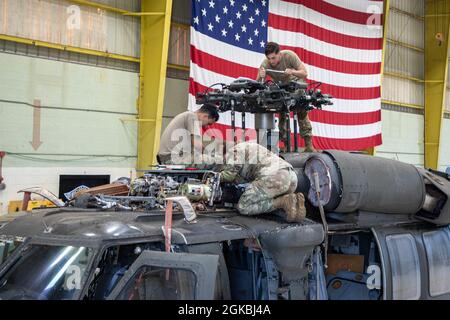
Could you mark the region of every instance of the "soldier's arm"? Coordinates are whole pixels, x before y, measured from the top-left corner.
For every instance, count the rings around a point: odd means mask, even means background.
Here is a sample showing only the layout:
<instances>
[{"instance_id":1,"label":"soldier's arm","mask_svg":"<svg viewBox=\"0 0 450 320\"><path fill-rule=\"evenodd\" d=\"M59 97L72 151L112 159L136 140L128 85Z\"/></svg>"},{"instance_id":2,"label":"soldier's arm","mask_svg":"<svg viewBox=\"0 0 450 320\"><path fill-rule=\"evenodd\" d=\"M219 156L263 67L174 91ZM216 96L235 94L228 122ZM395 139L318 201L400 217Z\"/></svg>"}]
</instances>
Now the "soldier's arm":
<instances>
[{"instance_id":1,"label":"soldier's arm","mask_svg":"<svg viewBox=\"0 0 450 320\"><path fill-rule=\"evenodd\" d=\"M306 68L302 62L300 62L300 64L299 69L295 70L295 76L296 76L300 79L305 80L307 78L308 74Z\"/></svg>"},{"instance_id":2,"label":"soldier's arm","mask_svg":"<svg viewBox=\"0 0 450 320\"><path fill-rule=\"evenodd\" d=\"M292 75L302 80L304 80L307 78L308 74L306 68L302 62L300 62L298 68L296 69L286 69L285 72L287 74Z\"/></svg>"},{"instance_id":3,"label":"soldier's arm","mask_svg":"<svg viewBox=\"0 0 450 320\"><path fill-rule=\"evenodd\" d=\"M261 82L265 80L266 76L266 66L265 59L261 64L257 74L256 81Z\"/></svg>"},{"instance_id":4,"label":"soldier's arm","mask_svg":"<svg viewBox=\"0 0 450 320\"><path fill-rule=\"evenodd\" d=\"M301 80L306 80L308 74L305 66L302 62L298 56L298 55L293 52L288 52L287 55L289 61L288 64L292 67L285 70L286 75L287 74L292 75L300 79Z\"/></svg>"},{"instance_id":5,"label":"soldier's arm","mask_svg":"<svg viewBox=\"0 0 450 320\"><path fill-rule=\"evenodd\" d=\"M223 169L220 173L220 178L222 182L227 182L231 183L235 181L236 181L239 176L238 171L238 169L234 166L225 165Z\"/></svg>"}]
</instances>

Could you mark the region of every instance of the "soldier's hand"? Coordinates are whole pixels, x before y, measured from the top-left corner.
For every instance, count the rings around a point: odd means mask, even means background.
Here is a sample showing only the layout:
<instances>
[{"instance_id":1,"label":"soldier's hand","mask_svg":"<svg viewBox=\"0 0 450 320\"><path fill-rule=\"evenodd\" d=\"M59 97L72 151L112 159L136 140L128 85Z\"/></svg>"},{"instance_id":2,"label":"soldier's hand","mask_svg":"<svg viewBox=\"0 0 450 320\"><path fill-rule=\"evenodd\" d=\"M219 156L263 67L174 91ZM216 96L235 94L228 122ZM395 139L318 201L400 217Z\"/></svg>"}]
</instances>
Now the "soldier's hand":
<instances>
[{"instance_id":1,"label":"soldier's hand","mask_svg":"<svg viewBox=\"0 0 450 320\"><path fill-rule=\"evenodd\" d=\"M266 75L266 71L265 68L261 67L259 70L259 76L261 79L265 79Z\"/></svg>"},{"instance_id":2,"label":"soldier's hand","mask_svg":"<svg viewBox=\"0 0 450 320\"><path fill-rule=\"evenodd\" d=\"M293 72L296 70L288 68L284 70L285 74L289 75L293 75Z\"/></svg>"},{"instance_id":3,"label":"soldier's hand","mask_svg":"<svg viewBox=\"0 0 450 320\"><path fill-rule=\"evenodd\" d=\"M220 181L223 182L233 182L236 178L237 174L235 172L226 170L224 170L220 172Z\"/></svg>"}]
</instances>

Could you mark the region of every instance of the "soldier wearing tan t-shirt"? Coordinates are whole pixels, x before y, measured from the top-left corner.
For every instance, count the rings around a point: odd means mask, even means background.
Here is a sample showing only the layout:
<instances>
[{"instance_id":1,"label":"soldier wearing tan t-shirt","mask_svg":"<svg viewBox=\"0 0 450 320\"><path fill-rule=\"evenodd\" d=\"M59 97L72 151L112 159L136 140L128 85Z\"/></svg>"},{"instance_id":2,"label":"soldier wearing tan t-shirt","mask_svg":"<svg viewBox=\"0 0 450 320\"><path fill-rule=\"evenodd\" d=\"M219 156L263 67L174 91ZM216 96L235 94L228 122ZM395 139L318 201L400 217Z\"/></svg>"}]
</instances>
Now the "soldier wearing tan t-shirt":
<instances>
[{"instance_id":1,"label":"soldier wearing tan t-shirt","mask_svg":"<svg viewBox=\"0 0 450 320\"><path fill-rule=\"evenodd\" d=\"M159 164L193 164L195 159L195 154L201 154L203 146L201 128L212 124L218 121L219 115L216 106L211 104L204 104L201 108L194 112L188 111L179 114L173 118L161 135L160 146L157 157Z\"/></svg>"},{"instance_id":2,"label":"soldier wearing tan t-shirt","mask_svg":"<svg viewBox=\"0 0 450 320\"><path fill-rule=\"evenodd\" d=\"M284 83L291 81L305 81L307 74L306 68L299 58L296 53L290 50L280 50L279 45L273 42L269 42L266 46L265 51L266 58L262 63L258 72L257 81L265 80L267 74L276 82L280 81ZM306 110L302 110L297 113L301 137L305 140L305 152L315 152L312 141L312 127ZM286 146L287 138L287 126L286 117L280 115L279 120L279 124L280 138ZM266 71L268 69L282 71L285 73L278 73Z\"/></svg>"}]
</instances>

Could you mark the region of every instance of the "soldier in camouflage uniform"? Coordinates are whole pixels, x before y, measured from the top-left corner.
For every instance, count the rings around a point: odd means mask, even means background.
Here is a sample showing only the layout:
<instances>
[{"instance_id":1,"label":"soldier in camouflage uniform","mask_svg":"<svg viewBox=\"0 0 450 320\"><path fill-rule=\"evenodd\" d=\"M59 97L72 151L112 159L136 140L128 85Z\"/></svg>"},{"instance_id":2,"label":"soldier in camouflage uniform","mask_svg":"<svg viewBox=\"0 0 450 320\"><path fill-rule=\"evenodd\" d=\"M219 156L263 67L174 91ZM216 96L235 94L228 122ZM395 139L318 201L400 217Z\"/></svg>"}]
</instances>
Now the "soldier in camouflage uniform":
<instances>
[{"instance_id":1,"label":"soldier in camouflage uniform","mask_svg":"<svg viewBox=\"0 0 450 320\"><path fill-rule=\"evenodd\" d=\"M285 83L291 81L304 81L308 75L305 67L295 52L288 50L280 50L279 45L273 42L269 42L266 46L265 51L266 59L262 62L257 78L258 81L264 80L267 74L275 81ZM305 141L305 152L315 152L312 140L312 127L306 110L300 110L297 114L300 135ZM283 141L286 147L287 135L287 123L285 114L280 114L279 121L279 128L280 140ZM265 70L270 69L285 72L283 73L276 73Z\"/></svg>"},{"instance_id":2,"label":"soldier in camouflage uniform","mask_svg":"<svg viewBox=\"0 0 450 320\"><path fill-rule=\"evenodd\" d=\"M227 153L226 160L226 164L222 166L221 175L221 181L239 183L250 182L249 186L239 199L237 206L238 211L244 215L254 215L271 212L277 209L284 209L285 217L288 222L300 222L305 217L306 213L303 194L295 192L297 185L297 176L292 167L289 163L283 160L262 146L254 142L241 142L230 149Z\"/></svg>"}]
</instances>

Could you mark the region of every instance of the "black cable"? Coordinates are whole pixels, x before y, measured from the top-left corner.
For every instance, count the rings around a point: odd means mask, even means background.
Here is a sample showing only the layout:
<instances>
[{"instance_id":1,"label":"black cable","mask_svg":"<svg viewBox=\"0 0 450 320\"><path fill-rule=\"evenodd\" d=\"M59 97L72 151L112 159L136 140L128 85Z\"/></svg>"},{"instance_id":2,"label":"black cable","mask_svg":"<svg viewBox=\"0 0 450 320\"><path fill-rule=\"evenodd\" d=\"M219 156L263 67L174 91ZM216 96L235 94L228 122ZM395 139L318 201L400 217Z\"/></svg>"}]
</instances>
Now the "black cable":
<instances>
[{"instance_id":1,"label":"black cable","mask_svg":"<svg viewBox=\"0 0 450 320\"><path fill-rule=\"evenodd\" d=\"M222 83L216 83L214 84L213 84L208 87L204 90L203 94L206 94L208 90L214 87L214 86L221 85L222 87L222 89L226 87L226 84Z\"/></svg>"},{"instance_id":2,"label":"black cable","mask_svg":"<svg viewBox=\"0 0 450 320\"><path fill-rule=\"evenodd\" d=\"M319 82L315 81L313 82L309 84L308 83L308 87L314 85L315 85L313 89L315 89L315 90L322 85L322 82Z\"/></svg>"},{"instance_id":3,"label":"black cable","mask_svg":"<svg viewBox=\"0 0 450 320\"><path fill-rule=\"evenodd\" d=\"M100 155L91 154L87 155L77 154L56 154L34 153L20 153L5 151L8 155L26 160L34 161L49 162L68 162L88 160L94 158L109 158L107 157L124 159L131 158L135 158L138 156L132 155L104 155L98 154ZM75 157L79 157L74 159L51 159L39 158L35 156L52 156ZM119 162L123 160L113 160L109 159L109 161L114 162Z\"/></svg>"},{"instance_id":4,"label":"black cable","mask_svg":"<svg viewBox=\"0 0 450 320\"><path fill-rule=\"evenodd\" d=\"M131 113L114 111L100 110L89 109L64 107L46 106L36 106L30 103L21 101L8 100L0 99L0 102L14 104L20 104L35 108L46 109L60 110L67 111L75 111L90 112L105 113L110 114L131 115L136 116L139 114L135 113Z\"/></svg>"}]
</instances>

